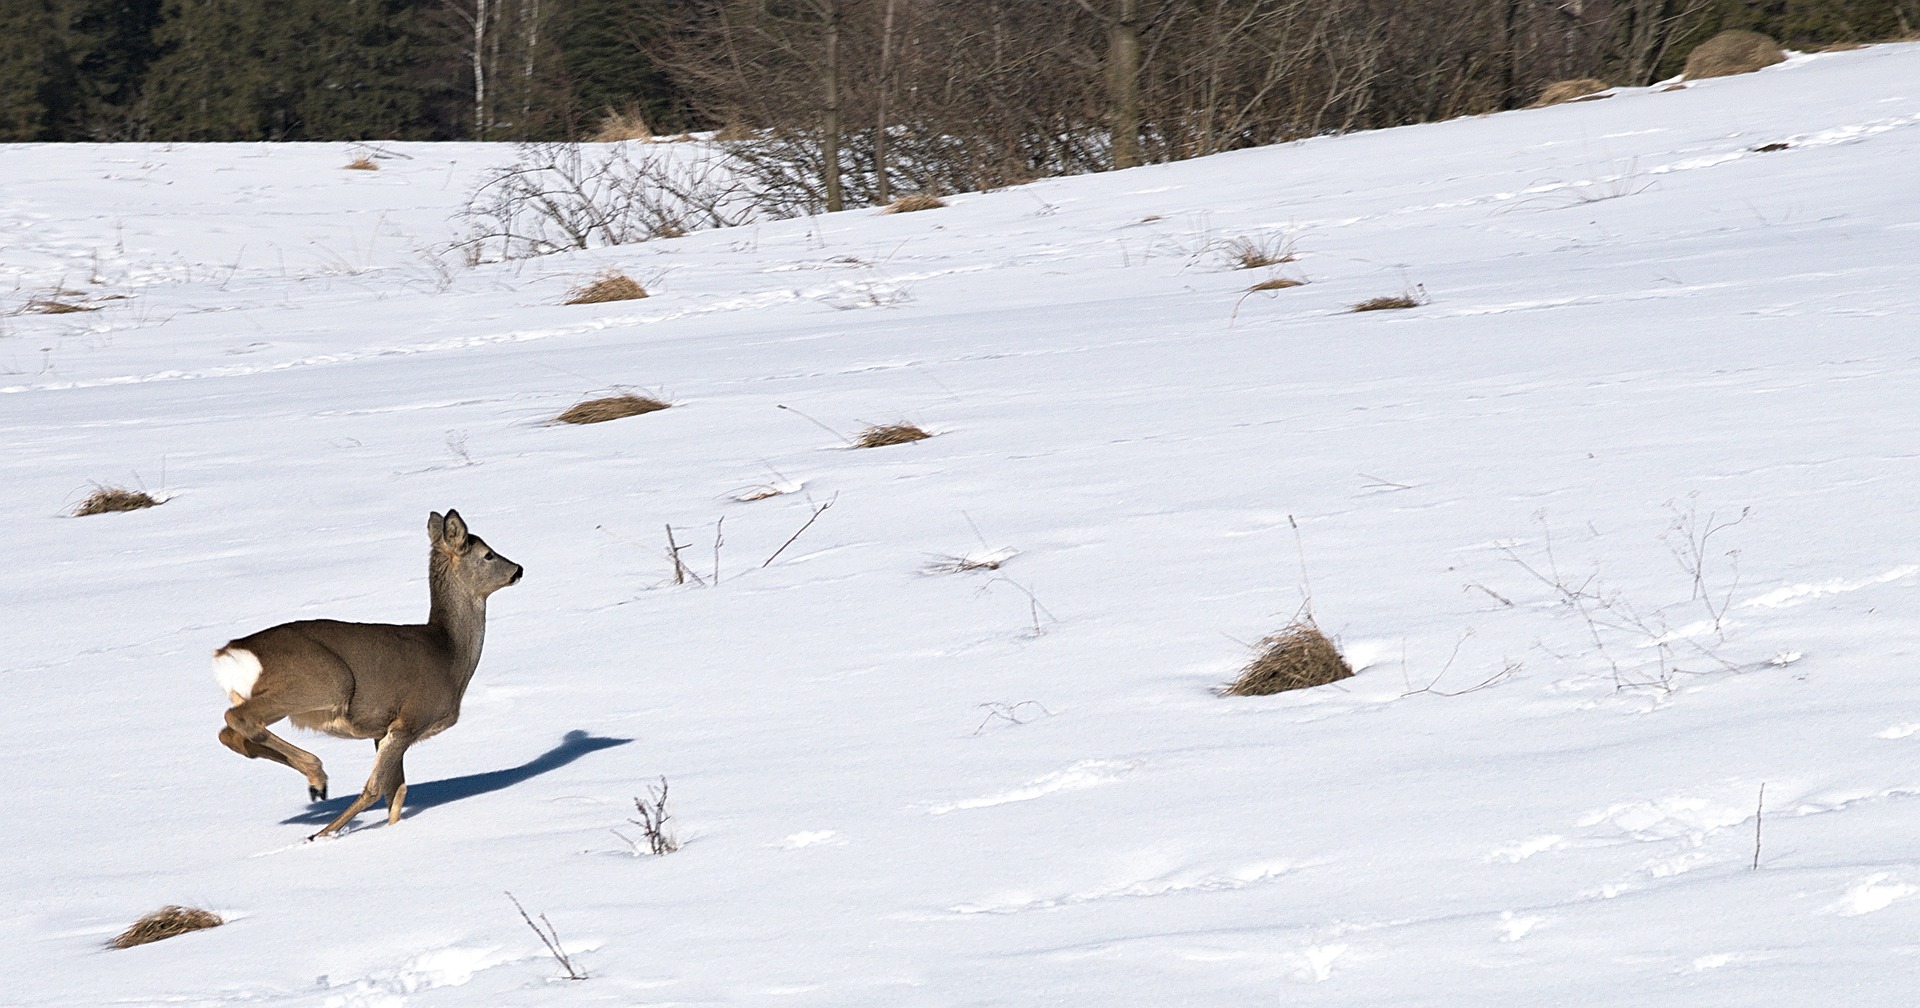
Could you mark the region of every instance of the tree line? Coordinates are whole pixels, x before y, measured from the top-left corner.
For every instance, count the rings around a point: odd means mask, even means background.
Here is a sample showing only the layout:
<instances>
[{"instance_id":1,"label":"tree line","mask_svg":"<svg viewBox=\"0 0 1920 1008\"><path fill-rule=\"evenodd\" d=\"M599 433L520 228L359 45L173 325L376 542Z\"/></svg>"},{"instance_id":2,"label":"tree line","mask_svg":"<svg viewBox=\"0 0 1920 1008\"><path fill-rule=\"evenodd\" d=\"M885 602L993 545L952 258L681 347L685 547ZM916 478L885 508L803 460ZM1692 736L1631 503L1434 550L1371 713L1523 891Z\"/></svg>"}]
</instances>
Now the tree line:
<instances>
[{"instance_id":1,"label":"tree line","mask_svg":"<svg viewBox=\"0 0 1920 1008\"><path fill-rule=\"evenodd\" d=\"M0 0L0 141L557 140L585 138L616 112L665 133L712 128L743 140L738 151L818 207L886 200L893 191L980 188L1036 177L1189 157L1313 135L1426 121L1524 106L1549 82L1583 76L1639 86L1675 73L1690 47L1723 28L1753 28L1795 48L1908 36L1920 29L1920 0L271 0Z\"/></svg>"}]
</instances>

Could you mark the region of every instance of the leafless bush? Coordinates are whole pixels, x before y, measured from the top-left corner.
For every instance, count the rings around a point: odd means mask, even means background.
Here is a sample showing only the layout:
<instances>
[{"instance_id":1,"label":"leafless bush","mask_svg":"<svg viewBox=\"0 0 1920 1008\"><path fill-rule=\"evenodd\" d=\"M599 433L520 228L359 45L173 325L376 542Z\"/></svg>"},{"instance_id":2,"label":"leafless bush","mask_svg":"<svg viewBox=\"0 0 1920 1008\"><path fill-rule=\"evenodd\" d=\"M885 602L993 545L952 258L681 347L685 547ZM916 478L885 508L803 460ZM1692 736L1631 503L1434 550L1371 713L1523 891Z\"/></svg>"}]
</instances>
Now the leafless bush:
<instances>
[{"instance_id":1,"label":"leafless bush","mask_svg":"<svg viewBox=\"0 0 1920 1008\"><path fill-rule=\"evenodd\" d=\"M655 856L662 856L677 851L680 847L680 843L667 828L666 824L672 817L667 811L668 783L663 775L658 788L648 787L648 802L636 797L633 802L641 818L628 821L642 829L648 852ZM615 830L616 835L627 841L637 854L640 850L640 844Z\"/></svg>"},{"instance_id":2,"label":"leafless bush","mask_svg":"<svg viewBox=\"0 0 1920 1008\"><path fill-rule=\"evenodd\" d=\"M735 226L769 215L755 205L754 194L719 149L623 143L585 147L577 143L521 144L515 164L499 169L473 192L461 214L469 232L461 244L472 262L510 260L564 251L625 244L684 235L690 231Z\"/></svg>"}]
</instances>

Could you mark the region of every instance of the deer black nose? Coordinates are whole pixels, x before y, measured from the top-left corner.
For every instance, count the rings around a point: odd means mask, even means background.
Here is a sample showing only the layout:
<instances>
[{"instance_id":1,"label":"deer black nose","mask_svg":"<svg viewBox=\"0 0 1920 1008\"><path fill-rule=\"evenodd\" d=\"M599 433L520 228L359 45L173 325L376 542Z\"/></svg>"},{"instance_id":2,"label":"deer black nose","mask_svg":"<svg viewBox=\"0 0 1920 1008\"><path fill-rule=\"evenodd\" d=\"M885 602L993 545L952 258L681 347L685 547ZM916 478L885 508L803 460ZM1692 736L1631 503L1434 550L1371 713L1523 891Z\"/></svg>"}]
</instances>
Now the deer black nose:
<instances>
[{"instance_id":1,"label":"deer black nose","mask_svg":"<svg viewBox=\"0 0 1920 1008\"><path fill-rule=\"evenodd\" d=\"M524 567L517 565L515 571L511 578L507 583L510 585L515 584L522 578L524 571Z\"/></svg>"}]
</instances>

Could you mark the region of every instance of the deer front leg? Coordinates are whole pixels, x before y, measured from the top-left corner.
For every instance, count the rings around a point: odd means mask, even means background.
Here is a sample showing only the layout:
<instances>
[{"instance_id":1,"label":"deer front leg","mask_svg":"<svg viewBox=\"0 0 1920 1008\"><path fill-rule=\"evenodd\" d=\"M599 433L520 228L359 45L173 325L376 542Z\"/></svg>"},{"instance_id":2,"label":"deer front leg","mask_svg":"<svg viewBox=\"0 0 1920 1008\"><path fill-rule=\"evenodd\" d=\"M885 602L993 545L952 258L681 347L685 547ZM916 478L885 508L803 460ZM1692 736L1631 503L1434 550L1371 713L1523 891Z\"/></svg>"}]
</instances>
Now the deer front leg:
<instances>
[{"instance_id":1,"label":"deer front leg","mask_svg":"<svg viewBox=\"0 0 1920 1008\"><path fill-rule=\"evenodd\" d=\"M379 740L374 765L366 784L354 802L329 824L308 838L316 839L334 832L383 797L388 801L390 825L398 821L404 801L405 791L403 760L405 750L417 736L397 723Z\"/></svg>"}]
</instances>

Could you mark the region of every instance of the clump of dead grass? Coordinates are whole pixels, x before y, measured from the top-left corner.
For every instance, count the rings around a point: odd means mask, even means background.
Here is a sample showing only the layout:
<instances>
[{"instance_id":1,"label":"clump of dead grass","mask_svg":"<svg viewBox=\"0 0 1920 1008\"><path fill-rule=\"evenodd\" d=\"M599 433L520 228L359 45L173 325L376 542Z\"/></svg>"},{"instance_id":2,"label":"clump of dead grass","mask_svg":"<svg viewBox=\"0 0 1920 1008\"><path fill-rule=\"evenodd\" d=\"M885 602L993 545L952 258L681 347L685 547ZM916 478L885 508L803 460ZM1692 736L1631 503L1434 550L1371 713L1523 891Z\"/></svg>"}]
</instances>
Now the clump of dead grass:
<instances>
[{"instance_id":1,"label":"clump of dead grass","mask_svg":"<svg viewBox=\"0 0 1920 1008\"><path fill-rule=\"evenodd\" d=\"M1608 90L1609 86L1606 82L1595 78L1580 78L1556 82L1547 86L1533 103L1531 107L1538 108L1579 100L1604 97L1598 93Z\"/></svg>"},{"instance_id":2,"label":"clump of dead grass","mask_svg":"<svg viewBox=\"0 0 1920 1008\"><path fill-rule=\"evenodd\" d=\"M629 108L625 110L609 109L587 141L598 143L633 141L652 142L656 136L642 114L636 109Z\"/></svg>"},{"instance_id":3,"label":"clump of dead grass","mask_svg":"<svg viewBox=\"0 0 1920 1008\"><path fill-rule=\"evenodd\" d=\"M1260 237L1242 236L1226 242L1223 250L1231 267L1235 269L1254 269L1294 262L1297 257L1294 251L1294 239L1283 235L1269 235Z\"/></svg>"},{"instance_id":4,"label":"clump of dead grass","mask_svg":"<svg viewBox=\"0 0 1920 1008\"><path fill-rule=\"evenodd\" d=\"M1684 78L1691 80L1748 73L1783 62L1786 56L1776 41L1758 32L1736 29L1720 32L1689 52L1683 71Z\"/></svg>"},{"instance_id":5,"label":"clump of dead grass","mask_svg":"<svg viewBox=\"0 0 1920 1008\"><path fill-rule=\"evenodd\" d=\"M95 490L74 509L73 516L78 517L114 512L133 511L157 506L163 502L143 491L96 485Z\"/></svg>"},{"instance_id":6,"label":"clump of dead grass","mask_svg":"<svg viewBox=\"0 0 1920 1008\"><path fill-rule=\"evenodd\" d=\"M1239 696L1257 696L1323 685L1354 676L1354 672L1335 646L1310 619L1301 619L1259 642L1258 652L1235 681L1219 689L1220 695Z\"/></svg>"},{"instance_id":7,"label":"clump of dead grass","mask_svg":"<svg viewBox=\"0 0 1920 1008\"><path fill-rule=\"evenodd\" d=\"M1400 294L1372 298L1352 305L1349 310L1355 312L1408 309L1421 306L1428 302L1424 295L1409 291Z\"/></svg>"},{"instance_id":8,"label":"clump of dead grass","mask_svg":"<svg viewBox=\"0 0 1920 1008\"><path fill-rule=\"evenodd\" d=\"M854 448L873 448L908 443L926 439L933 435L909 421L891 424L873 425L862 429L854 441Z\"/></svg>"},{"instance_id":9,"label":"clump of dead grass","mask_svg":"<svg viewBox=\"0 0 1920 1008\"><path fill-rule=\"evenodd\" d=\"M88 312L98 310L95 306L84 305L52 298L29 300L24 311L31 313L40 314L62 314Z\"/></svg>"},{"instance_id":10,"label":"clump of dead grass","mask_svg":"<svg viewBox=\"0 0 1920 1008\"><path fill-rule=\"evenodd\" d=\"M573 424L592 424L659 411L669 408L671 404L649 396L624 393L619 395L589 399L575 404L554 418L554 422Z\"/></svg>"},{"instance_id":11,"label":"clump of dead grass","mask_svg":"<svg viewBox=\"0 0 1920 1008\"><path fill-rule=\"evenodd\" d=\"M619 270L608 270L587 283L568 292L572 295L565 303L570 305L602 303L647 298L649 294L642 285Z\"/></svg>"},{"instance_id":12,"label":"clump of dead grass","mask_svg":"<svg viewBox=\"0 0 1920 1008\"><path fill-rule=\"evenodd\" d=\"M1276 276L1255 284L1248 288L1248 292L1256 292L1288 289L1305 285L1307 281L1295 278L1282 276Z\"/></svg>"},{"instance_id":13,"label":"clump of dead grass","mask_svg":"<svg viewBox=\"0 0 1920 1008\"><path fill-rule=\"evenodd\" d=\"M944 207L948 204L937 195L922 193L899 197L885 207L882 212L892 214L921 211Z\"/></svg>"},{"instance_id":14,"label":"clump of dead grass","mask_svg":"<svg viewBox=\"0 0 1920 1008\"><path fill-rule=\"evenodd\" d=\"M224 919L211 911L175 905L170 905L145 916L109 942L112 948L123 949L154 942L194 931L218 927L225 923Z\"/></svg>"},{"instance_id":15,"label":"clump of dead grass","mask_svg":"<svg viewBox=\"0 0 1920 1008\"><path fill-rule=\"evenodd\" d=\"M370 156L362 155L357 157L344 166L344 169L366 171L379 171L379 166Z\"/></svg>"}]
</instances>

